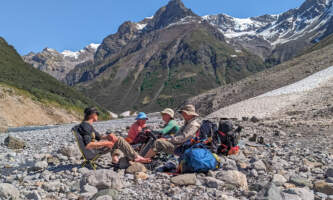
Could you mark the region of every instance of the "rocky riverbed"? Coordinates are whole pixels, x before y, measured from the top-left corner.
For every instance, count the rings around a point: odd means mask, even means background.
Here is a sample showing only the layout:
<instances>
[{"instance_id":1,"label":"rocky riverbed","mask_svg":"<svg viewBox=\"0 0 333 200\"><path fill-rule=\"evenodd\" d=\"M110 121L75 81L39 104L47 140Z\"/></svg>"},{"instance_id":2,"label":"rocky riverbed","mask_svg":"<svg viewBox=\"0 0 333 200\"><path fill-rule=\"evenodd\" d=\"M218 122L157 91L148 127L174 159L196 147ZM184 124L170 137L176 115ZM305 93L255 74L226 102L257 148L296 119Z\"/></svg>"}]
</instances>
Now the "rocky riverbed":
<instances>
[{"instance_id":1,"label":"rocky riverbed","mask_svg":"<svg viewBox=\"0 0 333 200\"><path fill-rule=\"evenodd\" d=\"M0 199L124 199L224 199L228 200L237 199L296 199L333 199L333 142L332 126L292 119L268 119L244 118L240 120L234 120L235 124L243 126L241 145L241 152L237 155L222 158L222 167L218 170L212 171L207 174L188 174L176 176L150 171L140 165L136 164L125 170L123 169L115 171L111 167L110 155L105 155L98 162L103 167L96 171L80 168L81 158L70 131L72 125L67 125L55 127L49 129L0 134ZM126 136L126 127L132 123L134 119L120 119L96 124L96 129L103 133L109 129L116 131L122 136ZM161 123L157 117L151 117L149 125L156 129ZM20 147L20 141L9 143L8 135L17 138L23 142ZM257 143L253 135L264 138L264 144ZM22 149L9 149L10 144L15 146Z\"/></svg>"}]
</instances>

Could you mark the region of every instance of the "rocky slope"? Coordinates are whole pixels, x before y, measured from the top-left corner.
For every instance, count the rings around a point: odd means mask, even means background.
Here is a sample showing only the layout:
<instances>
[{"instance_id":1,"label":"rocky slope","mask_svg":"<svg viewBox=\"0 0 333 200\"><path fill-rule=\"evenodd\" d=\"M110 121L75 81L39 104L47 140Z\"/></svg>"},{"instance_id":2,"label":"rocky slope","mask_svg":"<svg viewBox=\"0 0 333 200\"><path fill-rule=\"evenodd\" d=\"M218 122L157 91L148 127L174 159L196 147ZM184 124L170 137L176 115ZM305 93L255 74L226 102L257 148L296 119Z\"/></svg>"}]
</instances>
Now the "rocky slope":
<instances>
[{"instance_id":1,"label":"rocky slope","mask_svg":"<svg viewBox=\"0 0 333 200\"><path fill-rule=\"evenodd\" d=\"M307 0L298 8L292 9L284 13L276 15L266 15L243 19L235 18L224 14L203 16L203 18L208 21L216 27L235 45L239 45L255 53L273 64L285 61L297 55L305 48L310 45L319 41L332 33L331 25L333 21L332 14L333 9L332 0Z\"/></svg>"},{"instance_id":2,"label":"rocky slope","mask_svg":"<svg viewBox=\"0 0 333 200\"><path fill-rule=\"evenodd\" d=\"M187 102L195 104L201 114L206 115L222 108L236 103L241 101L255 97L270 91L299 81L309 76L314 73L327 68L333 65L332 53L333 45L331 44L324 45L324 43L319 43L320 48L304 55L296 58L267 70L256 74L234 84L229 84L192 98Z\"/></svg>"},{"instance_id":3,"label":"rocky slope","mask_svg":"<svg viewBox=\"0 0 333 200\"><path fill-rule=\"evenodd\" d=\"M243 49L235 49L225 42L224 36L220 32L184 6L180 0L173 0L166 6L157 11L154 16L141 22L140 31L138 28L138 24L127 22L120 27L118 32L107 37L96 52L94 65L82 67L77 67L68 74L66 78L68 84L75 85L87 95L114 112L129 110L157 111L164 107L176 107L184 100L190 97L227 83L235 82L249 75L265 69L265 65L261 59Z\"/></svg>"},{"instance_id":4,"label":"rocky slope","mask_svg":"<svg viewBox=\"0 0 333 200\"><path fill-rule=\"evenodd\" d=\"M12 46L8 45L6 41L2 38L0 38L0 69L1 99L0 104L1 108L1 120L2 125L11 126L21 125L70 122L80 116L84 107L93 105L97 106L97 104L73 89L61 83L51 76L32 67L32 66L25 63ZM106 112L102 108L98 106L102 112L104 117L106 117ZM69 116L62 116L60 115L68 115Z\"/></svg>"},{"instance_id":5,"label":"rocky slope","mask_svg":"<svg viewBox=\"0 0 333 200\"><path fill-rule=\"evenodd\" d=\"M67 73L75 67L76 65L84 63L89 63L93 61L94 57L96 51L99 46L98 44L94 44L92 43L81 50L76 52L66 50L60 53L55 50L50 48L46 48L42 51L38 53L34 53L32 52L24 56L23 57L24 61L34 66L35 68L47 73L59 80L63 81Z\"/></svg>"}]
</instances>

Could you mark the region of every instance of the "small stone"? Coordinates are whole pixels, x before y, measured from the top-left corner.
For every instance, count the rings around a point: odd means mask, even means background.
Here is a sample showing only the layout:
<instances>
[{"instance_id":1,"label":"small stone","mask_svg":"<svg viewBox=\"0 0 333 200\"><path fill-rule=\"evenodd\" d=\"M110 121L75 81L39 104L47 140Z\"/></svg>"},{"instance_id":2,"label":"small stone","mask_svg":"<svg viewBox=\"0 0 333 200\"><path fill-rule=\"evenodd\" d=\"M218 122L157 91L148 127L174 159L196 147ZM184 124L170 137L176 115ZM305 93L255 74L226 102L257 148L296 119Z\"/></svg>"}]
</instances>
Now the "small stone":
<instances>
[{"instance_id":1,"label":"small stone","mask_svg":"<svg viewBox=\"0 0 333 200\"><path fill-rule=\"evenodd\" d=\"M150 177L144 172L136 172L135 175L135 179L139 179L144 180L148 179Z\"/></svg>"},{"instance_id":2,"label":"small stone","mask_svg":"<svg viewBox=\"0 0 333 200\"><path fill-rule=\"evenodd\" d=\"M177 185L195 185L197 180L195 174L182 174L184 175L179 175L172 178L171 177L171 182Z\"/></svg>"},{"instance_id":3,"label":"small stone","mask_svg":"<svg viewBox=\"0 0 333 200\"><path fill-rule=\"evenodd\" d=\"M22 149L26 147L26 145L24 141L22 140L9 135L4 141L5 146L6 146L10 149Z\"/></svg>"},{"instance_id":4,"label":"small stone","mask_svg":"<svg viewBox=\"0 0 333 200\"><path fill-rule=\"evenodd\" d=\"M125 171L127 173L134 174L138 172L145 172L147 171L146 167L142 164L137 162L135 162L131 164L132 165L128 167Z\"/></svg>"},{"instance_id":5,"label":"small stone","mask_svg":"<svg viewBox=\"0 0 333 200\"><path fill-rule=\"evenodd\" d=\"M287 182L287 179L281 175L279 174L275 174L273 177L272 182L277 186L281 186Z\"/></svg>"},{"instance_id":6,"label":"small stone","mask_svg":"<svg viewBox=\"0 0 333 200\"><path fill-rule=\"evenodd\" d=\"M260 121L256 116L253 116L250 120L251 122L256 123Z\"/></svg>"}]
</instances>

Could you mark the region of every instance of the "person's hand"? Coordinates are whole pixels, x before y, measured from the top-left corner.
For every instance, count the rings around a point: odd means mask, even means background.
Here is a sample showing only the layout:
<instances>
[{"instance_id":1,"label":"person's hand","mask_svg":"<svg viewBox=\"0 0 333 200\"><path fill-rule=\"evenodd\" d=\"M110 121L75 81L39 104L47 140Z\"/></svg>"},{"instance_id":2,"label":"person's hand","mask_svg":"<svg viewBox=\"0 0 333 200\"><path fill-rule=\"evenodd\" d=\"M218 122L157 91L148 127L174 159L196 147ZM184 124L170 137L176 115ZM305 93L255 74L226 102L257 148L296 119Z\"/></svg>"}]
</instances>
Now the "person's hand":
<instances>
[{"instance_id":1,"label":"person's hand","mask_svg":"<svg viewBox=\"0 0 333 200\"><path fill-rule=\"evenodd\" d=\"M112 149L114 145L114 142L108 141L107 141L104 143L105 147Z\"/></svg>"}]
</instances>

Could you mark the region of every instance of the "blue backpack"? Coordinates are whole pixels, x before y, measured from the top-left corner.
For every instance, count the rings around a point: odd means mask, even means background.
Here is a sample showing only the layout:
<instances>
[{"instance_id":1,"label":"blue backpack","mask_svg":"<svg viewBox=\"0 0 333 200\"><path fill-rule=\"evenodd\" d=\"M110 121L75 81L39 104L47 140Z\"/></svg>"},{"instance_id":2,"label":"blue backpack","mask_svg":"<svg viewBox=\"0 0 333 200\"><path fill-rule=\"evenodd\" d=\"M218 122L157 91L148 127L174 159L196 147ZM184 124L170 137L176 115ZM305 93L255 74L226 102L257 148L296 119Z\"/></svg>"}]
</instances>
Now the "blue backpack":
<instances>
[{"instance_id":1,"label":"blue backpack","mask_svg":"<svg viewBox=\"0 0 333 200\"><path fill-rule=\"evenodd\" d=\"M177 170L181 173L195 173L193 172L201 173L199 172L205 173L209 171L210 170L214 170L218 168L219 168L219 163L215 157L203 144L199 143L194 145L190 148L185 151L180 160L179 170Z\"/></svg>"}]
</instances>

